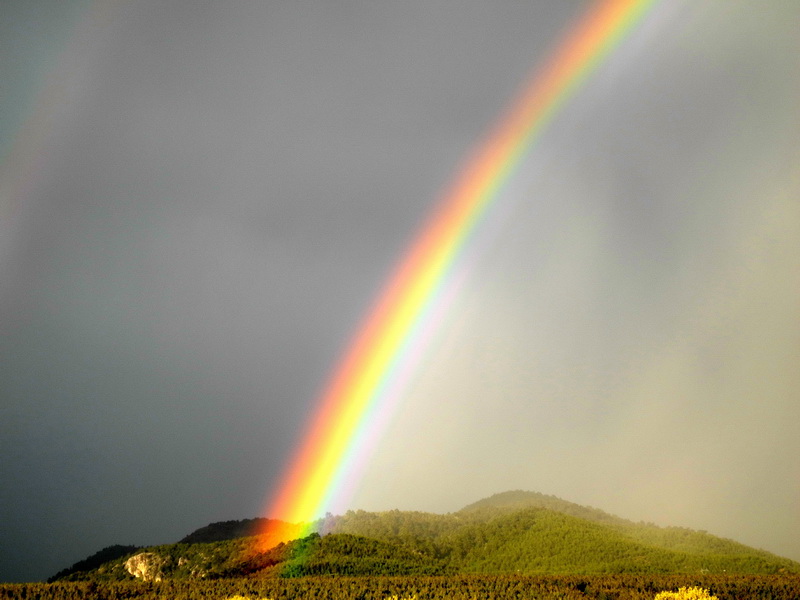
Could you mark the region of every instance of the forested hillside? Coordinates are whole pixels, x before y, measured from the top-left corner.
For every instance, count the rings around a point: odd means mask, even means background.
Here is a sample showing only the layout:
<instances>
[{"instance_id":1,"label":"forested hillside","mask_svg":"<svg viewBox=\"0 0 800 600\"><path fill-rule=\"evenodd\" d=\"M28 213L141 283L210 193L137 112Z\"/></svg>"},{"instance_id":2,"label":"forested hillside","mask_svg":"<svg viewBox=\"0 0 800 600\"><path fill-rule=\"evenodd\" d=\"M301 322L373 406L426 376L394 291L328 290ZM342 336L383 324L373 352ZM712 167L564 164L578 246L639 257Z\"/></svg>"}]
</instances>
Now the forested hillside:
<instances>
[{"instance_id":1,"label":"forested hillside","mask_svg":"<svg viewBox=\"0 0 800 600\"><path fill-rule=\"evenodd\" d=\"M139 550L139 547L133 546L114 545L105 548L54 575L47 581L53 581L61 579L68 579L74 572L79 574L95 570L101 566L114 560L121 557L129 556Z\"/></svg>"},{"instance_id":2,"label":"forested hillside","mask_svg":"<svg viewBox=\"0 0 800 600\"><path fill-rule=\"evenodd\" d=\"M212 523L193 532L181 539L178 543L204 543L222 541L250 536L259 527L270 521L270 519L262 518L253 518L255 519L234 520Z\"/></svg>"},{"instance_id":3,"label":"forested hillside","mask_svg":"<svg viewBox=\"0 0 800 600\"><path fill-rule=\"evenodd\" d=\"M100 553L62 572L56 577L63 580L121 581L137 578L153 581L176 579L212 579L244 576L285 577L334 574L344 576L389 575L518 574L525 575L556 574L702 574L725 573L756 574L800 573L800 564L708 533L628 521L593 508L581 506L550 496L529 492L507 492L476 502L455 513L441 514L395 510L383 512L349 511L343 515L329 516L318 523L319 534L277 546L266 552L257 552L256 537L245 537L260 520L230 521L208 525L185 537L180 543L143 549L118 547L100 564Z\"/></svg>"}]
</instances>

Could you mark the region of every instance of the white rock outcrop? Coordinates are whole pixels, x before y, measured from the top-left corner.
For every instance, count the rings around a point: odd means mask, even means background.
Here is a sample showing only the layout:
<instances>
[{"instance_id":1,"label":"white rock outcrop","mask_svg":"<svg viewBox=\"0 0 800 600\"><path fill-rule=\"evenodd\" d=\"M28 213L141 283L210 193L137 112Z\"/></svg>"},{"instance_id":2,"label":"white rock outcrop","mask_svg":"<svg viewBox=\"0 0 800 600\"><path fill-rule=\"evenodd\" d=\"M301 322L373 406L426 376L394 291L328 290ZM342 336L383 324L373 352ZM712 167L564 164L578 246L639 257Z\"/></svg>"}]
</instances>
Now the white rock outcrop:
<instances>
[{"instance_id":1,"label":"white rock outcrop","mask_svg":"<svg viewBox=\"0 0 800 600\"><path fill-rule=\"evenodd\" d=\"M152 552L142 552L131 557L124 563L125 569L132 575L145 581L153 581L158 582L163 579L163 567L170 561L169 557L164 557Z\"/></svg>"}]
</instances>

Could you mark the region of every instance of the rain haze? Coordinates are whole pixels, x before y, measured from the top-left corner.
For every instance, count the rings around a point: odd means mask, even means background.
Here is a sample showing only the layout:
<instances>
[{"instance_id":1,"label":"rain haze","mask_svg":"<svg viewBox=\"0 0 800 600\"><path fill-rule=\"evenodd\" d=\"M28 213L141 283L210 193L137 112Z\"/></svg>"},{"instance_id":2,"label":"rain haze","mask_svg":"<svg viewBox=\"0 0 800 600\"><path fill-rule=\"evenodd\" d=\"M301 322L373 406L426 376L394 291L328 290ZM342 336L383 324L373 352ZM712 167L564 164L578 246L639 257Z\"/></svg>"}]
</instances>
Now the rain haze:
<instances>
[{"instance_id":1,"label":"rain haze","mask_svg":"<svg viewBox=\"0 0 800 600\"><path fill-rule=\"evenodd\" d=\"M0 35L0 581L38 581L111 544L147 545L173 542L209 522L260 516L315 407L320 390L403 251L462 165L590 3L577 0L255 2L6 0ZM458 262L466 276L398 404L351 482L346 501L332 509L452 511L483 497L513 488L539 491L635 520L696 528L800 561L800 36L799 2L661 0L561 107L504 186Z\"/></svg>"}]
</instances>

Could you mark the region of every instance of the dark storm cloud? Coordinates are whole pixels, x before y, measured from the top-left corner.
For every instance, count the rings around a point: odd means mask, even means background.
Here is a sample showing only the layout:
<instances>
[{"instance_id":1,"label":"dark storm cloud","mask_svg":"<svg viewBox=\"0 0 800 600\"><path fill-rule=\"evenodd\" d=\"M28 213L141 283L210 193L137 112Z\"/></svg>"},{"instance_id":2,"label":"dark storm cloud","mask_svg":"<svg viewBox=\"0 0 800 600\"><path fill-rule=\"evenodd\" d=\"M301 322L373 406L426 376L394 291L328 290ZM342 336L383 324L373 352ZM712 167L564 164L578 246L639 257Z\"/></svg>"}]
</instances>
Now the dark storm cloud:
<instances>
[{"instance_id":1,"label":"dark storm cloud","mask_svg":"<svg viewBox=\"0 0 800 600\"><path fill-rule=\"evenodd\" d=\"M327 371L400 250L456 163L570 14L510 3L497 11L475 2L455 10L445 3L246 3L236 6L207 3L76 5L84 21L58 24L58 12L13 11L13 31L40 31L35 43L20 36L14 48L22 58L3 62L8 69L39 67L40 94L61 94L57 120L36 160L47 164L34 172L23 197L3 198L15 215L14 244L4 255L3 353L4 437L4 507L7 525L3 578L41 578L107 544L169 541L212 519L250 516L260 511L266 489L278 474ZM70 43L49 46L54 31ZM31 86L13 108L32 98Z\"/></svg>"}]
</instances>

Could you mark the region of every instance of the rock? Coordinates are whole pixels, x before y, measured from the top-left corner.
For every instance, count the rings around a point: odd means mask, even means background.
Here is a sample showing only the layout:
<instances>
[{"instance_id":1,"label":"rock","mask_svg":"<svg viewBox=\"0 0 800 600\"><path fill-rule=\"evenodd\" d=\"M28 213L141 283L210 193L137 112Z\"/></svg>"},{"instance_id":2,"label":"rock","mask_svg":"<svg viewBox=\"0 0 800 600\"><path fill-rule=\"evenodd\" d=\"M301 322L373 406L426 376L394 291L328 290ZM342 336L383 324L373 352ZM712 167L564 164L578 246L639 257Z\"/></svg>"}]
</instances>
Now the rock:
<instances>
[{"instance_id":1,"label":"rock","mask_svg":"<svg viewBox=\"0 0 800 600\"><path fill-rule=\"evenodd\" d=\"M163 567L170 561L169 557L164 557L152 552L142 552L131 557L124 563L125 569L136 578L140 578L144 581L152 581L159 582L164 578Z\"/></svg>"}]
</instances>

